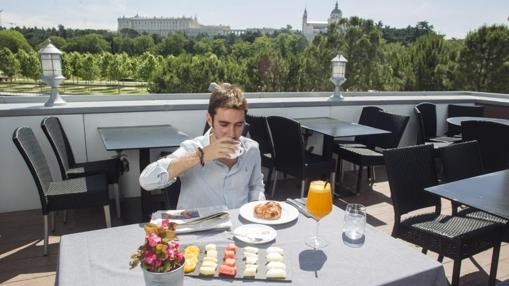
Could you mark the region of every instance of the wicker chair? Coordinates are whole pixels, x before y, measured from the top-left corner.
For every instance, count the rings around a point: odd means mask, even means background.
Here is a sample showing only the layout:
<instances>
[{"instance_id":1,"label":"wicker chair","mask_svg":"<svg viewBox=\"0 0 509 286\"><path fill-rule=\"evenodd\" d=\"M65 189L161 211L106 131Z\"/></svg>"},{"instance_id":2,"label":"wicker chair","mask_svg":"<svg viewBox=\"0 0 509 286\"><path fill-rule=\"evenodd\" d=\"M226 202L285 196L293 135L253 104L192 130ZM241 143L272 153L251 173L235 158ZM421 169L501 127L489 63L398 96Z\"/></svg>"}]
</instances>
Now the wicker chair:
<instances>
[{"instance_id":1,"label":"wicker chair","mask_svg":"<svg viewBox=\"0 0 509 286\"><path fill-rule=\"evenodd\" d=\"M441 215L440 198L425 191L424 189L437 184L433 158L433 147L428 144L396 149L384 150L384 157L395 216L392 236L415 244L423 248L423 253L429 250L439 253L439 262L445 256L454 260L452 279L452 285L458 285L459 281L461 264L462 259L469 257L493 247L489 285L494 285L496 278L498 259L500 247L500 240L501 226L493 222L463 217ZM422 213L422 209L435 206L434 212ZM420 214L411 216L402 216L421 209Z\"/></svg>"},{"instance_id":2,"label":"wicker chair","mask_svg":"<svg viewBox=\"0 0 509 286\"><path fill-rule=\"evenodd\" d=\"M371 126L371 127L375 126L379 112L383 112L382 108L375 106L364 106L361 112L358 123L362 125ZM365 136L356 136L353 141L339 140L335 140L334 143L337 144L334 148L345 147L355 147L366 148L373 143L370 141L370 135ZM338 159L338 164L340 163Z\"/></svg>"},{"instance_id":3,"label":"wicker chair","mask_svg":"<svg viewBox=\"0 0 509 286\"><path fill-rule=\"evenodd\" d=\"M464 121L461 126L464 140L475 140L479 142L483 167L485 173L493 172L509 168L509 125L492 122L480 121Z\"/></svg>"},{"instance_id":4,"label":"wicker chair","mask_svg":"<svg viewBox=\"0 0 509 286\"><path fill-rule=\"evenodd\" d=\"M57 117L46 117L41 121L41 126L56 156L60 169L61 175L64 180L98 174L105 174L108 180L108 184L112 185L114 191L116 206L116 211L117 217L120 217L120 201L119 186L118 186L121 164L120 158L114 158L105 160L76 163L73 154L71 146L62 125Z\"/></svg>"},{"instance_id":5,"label":"wicker chair","mask_svg":"<svg viewBox=\"0 0 509 286\"><path fill-rule=\"evenodd\" d=\"M246 121L249 125L249 134L252 139L258 142L260 151L261 159L262 166L268 168L269 171L265 185L267 189L271 184L271 180L274 167L274 149L272 137L266 118L267 117L260 116L246 115Z\"/></svg>"},{"instance_id":6,"label":"wicker chair","mask_svg":"<svg viewBox=\"0 0 509 286\"><path fill-rule=\"evenodd\" d=\"M107 228L111 226L107 180L105 174L100 174L65 180L57 182L53 180L46 158L31 128L27 127L21 127L16 129L13 135L13 141L26 162L35 182L41 204L44 222L44 255L48 255L48 215L51 214L52 228L54 230L54 211L96 206L103 206Z\"/></svg>"},{"instance_id":7,"label":"wicker chair","mask_svg":"<svg viewBox=\"0 0 509 286\"><path fill-rule=\"evenodd\" d=\"M362 180L363 167L368 167L368 178L371 178L370 170L372 166L380 166L384 165L384 159L380 149L392 148L397 147L399 143L409 119L409 117L383 112L379 112L376 122L374 127L385 130L390 131L390 134L374 135L369 136L368 146L373 148L345 147L340 146L335 151L338 155L338 160L345 160L350 162L359 166L356 188L356 194L359 196Z\"/></svg>"},{"instance_id":8,"label":"wicker chair","mask_svg":"<svg viewBox=\"0 0 509 286\"><path fill-rule=\"evenodd\" d=\"M278 171L285 173L298 178L301 180L301 197L304 197L309 178L320 178L325 174L330 174L331 185L334 192L335 180L335 165L336 163L334 159L329 159L307 152L304 147L304 141L302 135L302 131L300 123L291 119L277 116L269 116L267 120L273 139L275 156L274 160L275 176L272 188L272 197L274 196L277 180Z\"/></svg>"},{"instance_id":9,"label":"wicker chair","mask_svg":"<svg viewBox=\"0 0 509 286\"><path fill-rule=\"evenodd\" d=\"M476 106L460 105L448 104L448 118L453 117L484 117L484 107L480 106ZM461 127L448 123L448 130L446 133L447 136L453 136L461 134Z\"/></svg>"},{"instance_id":10,"label":"wicker chair","mask_svg":"<svg viewBox=\"0 0 509 286\"><path fill-rule=\"evenodd\" d=\"M417 133L417 144L423 144L428 141L435 142L450 142L452 143L461 141L461 138L457 137L439 136L437 138L437 125L436 108L435 104L431 103L424 102L419 104L414 107L414 110L417 116L417 120L419 125L419 129Z\"/></svg>"},{"instance_id":11,"label":"wicker chair","mask_svg":"<svg viewBox=\"0 0 509 286\"><path fill-rule=\"evenodd\" d=\"M442 148L439 150L444 172L444 178L447 182L451 182L483 174L483 169L479 145L477 141L467 141ZM508 225L509 221L474 208L464 207L458 212L460 205L459 203L452 201L452 214L467 217L487 220L505 225L505 233L503 237L503 241L509 241L509 229Z\"/></svg>"}]
</instances>

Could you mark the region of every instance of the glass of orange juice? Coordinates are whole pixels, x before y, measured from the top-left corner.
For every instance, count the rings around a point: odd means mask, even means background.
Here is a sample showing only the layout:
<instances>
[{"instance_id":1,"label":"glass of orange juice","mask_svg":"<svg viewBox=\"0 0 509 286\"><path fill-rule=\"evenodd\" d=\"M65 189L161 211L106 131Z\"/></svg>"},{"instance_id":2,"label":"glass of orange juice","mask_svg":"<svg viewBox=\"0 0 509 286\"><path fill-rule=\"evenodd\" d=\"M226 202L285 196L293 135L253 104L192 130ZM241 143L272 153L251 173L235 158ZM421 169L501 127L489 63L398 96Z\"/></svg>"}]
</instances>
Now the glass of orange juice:
<instances>
[{"instance_id":1,"label":"glass of orange juice","mask_svg":"<svg viewBox=\"0 0 509 286\"><path fill-rule=\"evenodd\" d=\"M310 213L317 218L316 229L316 234L307 240L305 244L316 249L322 248L328 245L327 239L319 236L319 220L330 213L332 209L332 195L330 183L323 181L312 181L309 188L308 195L306 202L306 207L309 212Z\"/></svg>"}]
</instances>

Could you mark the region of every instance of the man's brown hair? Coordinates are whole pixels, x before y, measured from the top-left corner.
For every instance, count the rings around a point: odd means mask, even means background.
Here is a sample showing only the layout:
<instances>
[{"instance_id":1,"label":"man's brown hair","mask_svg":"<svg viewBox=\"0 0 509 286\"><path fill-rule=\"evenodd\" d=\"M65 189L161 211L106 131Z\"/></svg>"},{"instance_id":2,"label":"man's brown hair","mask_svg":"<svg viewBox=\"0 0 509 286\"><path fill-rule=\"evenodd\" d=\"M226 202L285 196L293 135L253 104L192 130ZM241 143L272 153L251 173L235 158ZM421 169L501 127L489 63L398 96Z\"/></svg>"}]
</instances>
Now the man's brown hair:
<instances>
[{"instance_id":1,"label":"man's brown hair","mask_svg":"<svg viewBox=\"0 0 509 286\"><path fill-rule=\"evenodd\" d=\"M242 91L239 87L225 83L218 85L212 90L209 102L208 111L212 119L216 113L217 108L226 108L233 109L242 110L247 114L247 102L245 97Z\"/></svg>"}]
</instances>

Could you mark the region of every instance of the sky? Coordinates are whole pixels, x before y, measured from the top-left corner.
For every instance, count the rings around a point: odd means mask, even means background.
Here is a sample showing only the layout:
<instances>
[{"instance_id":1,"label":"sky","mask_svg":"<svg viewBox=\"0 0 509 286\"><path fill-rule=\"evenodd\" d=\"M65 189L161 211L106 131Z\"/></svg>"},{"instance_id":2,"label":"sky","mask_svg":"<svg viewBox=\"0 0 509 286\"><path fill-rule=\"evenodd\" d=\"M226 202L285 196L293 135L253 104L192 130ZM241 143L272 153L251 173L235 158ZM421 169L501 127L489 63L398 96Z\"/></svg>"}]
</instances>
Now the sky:
<instances>
[{"instance_id":1,"label":"sky","mask_svg":"<svg viewBox=\"0 0 509 286\"><path fill-rule=\"evenodd\" d=\"M72 28L83 28L117 30L117 18L123 16L130 17L137 15L148 17L197 17L199 23L207 25L227 25L234 29L269 27L278 28L290 25L295 29L301 30L303 10L307 8L309 21L325 21L334 7L336 0L206 0L76 0L0 0L0 25L9 28L14 26L39 27L56 27L60 24ZM401 28L414 25L420 21L427 21L434 26L435 30L449 38L464 38L467 34L485 24L500 24L509 25L509 0L431 0L427 1L407 0L340 0L339 5L344 17L358 16L362 18L380 21L385 25Z\"/></svg>"}]
</instances>

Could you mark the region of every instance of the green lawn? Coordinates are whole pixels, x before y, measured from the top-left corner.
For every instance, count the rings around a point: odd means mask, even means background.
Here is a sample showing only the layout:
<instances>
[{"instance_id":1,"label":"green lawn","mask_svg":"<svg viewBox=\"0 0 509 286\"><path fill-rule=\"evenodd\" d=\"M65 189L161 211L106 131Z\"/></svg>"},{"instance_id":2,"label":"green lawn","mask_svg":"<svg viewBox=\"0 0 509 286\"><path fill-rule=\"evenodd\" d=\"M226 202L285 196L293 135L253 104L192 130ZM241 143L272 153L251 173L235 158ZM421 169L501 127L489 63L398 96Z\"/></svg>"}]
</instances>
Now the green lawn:
<instances>
[{"instance_id":1,"label":"green lawn","mask_svg":"<svg viewBox=\"0 0 509 286\"><path fill-rule=\"evenodd\" d=\"M111 94L148 94L147 83L145 82L120 82L119 84L101 81L87 82L75 82L69 81L60 86L59 91L62 94L102 94L106 95ZM50 87L44 83L24 80L14 80L11 82L0 82L0 92L25 93L50 93Z\"/></svg>"}]
</instances>

